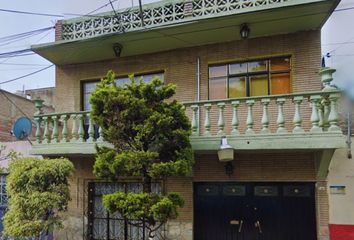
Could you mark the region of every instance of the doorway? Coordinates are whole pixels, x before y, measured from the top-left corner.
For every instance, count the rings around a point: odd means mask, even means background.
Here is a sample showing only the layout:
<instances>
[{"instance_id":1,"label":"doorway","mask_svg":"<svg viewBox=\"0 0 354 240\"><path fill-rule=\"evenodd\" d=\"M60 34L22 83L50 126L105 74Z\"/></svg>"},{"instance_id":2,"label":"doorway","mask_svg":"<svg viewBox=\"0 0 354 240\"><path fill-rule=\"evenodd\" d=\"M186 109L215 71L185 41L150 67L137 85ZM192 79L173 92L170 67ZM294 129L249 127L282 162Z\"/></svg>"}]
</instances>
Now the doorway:
<instances>
[{"instance_id":1,"label":"doorway","mask_svg":"<svg viewBox=\"0 0 354 240\"><path fill-rule=\"evenodd\" d=\"M194 183L194 240L305 240L316 240L316 231L315 188L314 183L227 183Z\"/></svg>"}]
</instances>

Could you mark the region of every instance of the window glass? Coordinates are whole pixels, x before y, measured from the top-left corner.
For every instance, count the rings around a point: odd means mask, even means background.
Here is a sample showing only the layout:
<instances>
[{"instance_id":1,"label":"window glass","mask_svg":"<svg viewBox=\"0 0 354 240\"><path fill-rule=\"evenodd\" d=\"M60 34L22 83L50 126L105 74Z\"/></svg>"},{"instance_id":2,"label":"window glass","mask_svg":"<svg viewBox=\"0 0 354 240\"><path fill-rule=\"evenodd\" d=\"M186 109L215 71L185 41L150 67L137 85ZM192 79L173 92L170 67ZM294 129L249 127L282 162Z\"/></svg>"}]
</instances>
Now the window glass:
<instances>
[{"instance_id":1,"label":"window glass","mask_svg":"<svg viewBox=\"0 0 354 240\"><path fill-rule=\"evenodd\" d=\"M286 94L291 92L291 81L290 83L291 69L290 64L291 60L290 57L277 57L275 58L246 62L227 64L220 66L213 66L209 67L209 99L223 99L227 97L231 98L235 98L251 96L263 96L271 94Z\"/></svg>"},{"instance_id":2,"label":"window glass","mask_svg":"<svg viewBox=\"0 0 354 240\"><path fill-rule=\"evenodd\" d=\"M222 77L227 76L227 65L222 65L224 66L218 66L210 67L209 70L209 77L211 78L218 77Z\"/></svg>"},{"instance_id":3,"label":"window glass","mask_svg":"<svg viewBox=\"0 0 354 240\"><path fill-rule=\"evenodd\" d=\"M217 77L215 78L211 78L209 82L209 95L210 99L223 99L227 98L226 94L227 86L227 78L225 77Z\"/></svg>"},{"instance_id":4,"label":"window glass","mask_svg":"<svg viewBox=\"0 0 354 240\"><path fill-rule=\"evenodd\" d=\"M89 99L91 94L95 89L98 82L87 82L83 84L83 110L86 111L90 110L91 108L89 101Z\"/></svg>"},{"instance_id":5,"label":"window glass","mask_svg":"<svg viewBox=\"0 0 354 240\"><path fill-rule=\"evenodd\" d=\"M250 79L250 96L263 96L268 95L268 75L255 75L257 76L252 76L248 79Z\"/></svg>"},{"instance_id":6,"label":"window glass","mask_svg":"<svg viewBox=\"0 0 354 240\"><path fill-rule=\"evenodd\" d=\"M247 73L247 63L238 63L236 64L230 64L229 67L229 74L238 74Z\"/></svg>"},{"instance_id":7,"label":"window glass","mask_svg":"<svg viewBox=\"0 0 354 240\"><path fill-rule=\"evenodd\" d=\"M263 61L259 61L249 62L248 65L248 72L253 72L266 71L268 70L267 65L267 61L265 60Z\"/></svg>"},{"instance_id":8,"label":"window glass","mask_svg":"<svg viewBox=\"0 0 354 240\"><path fill-rule=\"evenodd\" d=\"M229 98L235 98L242 97L246 97L246 77L231 77L233 78L229 78Z\"/></svg>"},{"instance_id":9,"label":"window glass","mask_svg":"<svg viewBox=\"0 0 354 240\"><path fill-rule=\"evenodd\" d=\"M89 98L91 94L95 89L97 84L100 81L95 81L97 82L84 82L83 85L83 110L86 111L92 110L89 102ZM152 74L140 75L135 76L136 81L142 77L144 82L148 83L152 81L152 79L156 76L160 77L161 80L164 81L164 73L156 73ZM116 78L116 82L118 86L123 86L130 83L130 81L129 77L125 76L126 77L120 77Z\"/></svg>"},{"instance_id":10,"label":"window glass","mask_svg":"<svg viewBox=\"0 0 354 240\"><path fill-rule=\"evenodd\" d=\"M270 60L271 70L272 71L288 71L290 68L290 58L288 57L278 57L280 58L275 58Z\"/></svg>"},{"instance_id":11,"label":"window glass","mask_svg":"<svg viewBox=\"0 0 354 240\"><path fill-rule=\"evenodd\" d=\"M286 94L291 92L290 79L290 74L288 73L281 73L277 74L272 74L271 77L271 94L275 94L273 95L280 94Z\"/></svg>"},{"instance_id":12,"label":"window glass","mask_svg":"<svg viewBox=\"0 0 354 240\"><path fill-rule=\"evenodd\" d=\"M123 86L126 84L129 84L130 82L130 81L129 77L120 77L115 80L117 85L122 87Z\"/></svg>"}]
</instances>

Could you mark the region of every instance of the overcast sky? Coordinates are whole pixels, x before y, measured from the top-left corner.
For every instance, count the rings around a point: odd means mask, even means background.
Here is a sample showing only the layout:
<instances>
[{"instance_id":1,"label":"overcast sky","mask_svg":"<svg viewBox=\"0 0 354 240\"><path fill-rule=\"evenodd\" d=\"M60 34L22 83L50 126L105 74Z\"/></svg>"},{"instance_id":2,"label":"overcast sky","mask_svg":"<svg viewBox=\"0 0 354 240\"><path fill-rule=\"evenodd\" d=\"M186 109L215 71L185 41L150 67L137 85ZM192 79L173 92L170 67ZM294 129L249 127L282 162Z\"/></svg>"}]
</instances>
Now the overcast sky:
<instances>
[{"instance_id":1,"label":"overcast sky","mask_svg":"<svg viewBox=\"0 0 354 240\"><path fill-rule=\"evenodd\" d=\"M330 58L327 58L327 64L336 68L337 70L335 77L343 82L354 82L354 74L352 70L354 67L354 9L346 9L348 10L335 11L322 30L322 50L323 54L330 53ZM73 16L69 14L86 14L108 3L108 0L51 0L47 1L39 0L2 0L0 3L0 9L9 9L23 11L46 13L64 15L67 19ZM48 27L53 26L56 20L61 19L60 17L49 17L0 12L0 38L15 34ZM36 55L11 58L0 58L0 82L15 78L35 71L50 65L50 62ZM54 67L37 74L9 83L0 85L1 88L12 92L17 90L47 87L51 87L55 85ZM0 41L0 53L24 49L28 48L33 44L48 42L54 41L54 29L29 38L4 45ZM137 4L137 0L118 0L113 3L116 9L129 7L133 4ZM337 9L354 8L354 0L343 0ZM111 6L108 5L96 12L111 11ZM158 1L156 0L142 0L143 4ZM11 65L14 64L37 64L35 65Z\"/></svg>"}]
</instances>

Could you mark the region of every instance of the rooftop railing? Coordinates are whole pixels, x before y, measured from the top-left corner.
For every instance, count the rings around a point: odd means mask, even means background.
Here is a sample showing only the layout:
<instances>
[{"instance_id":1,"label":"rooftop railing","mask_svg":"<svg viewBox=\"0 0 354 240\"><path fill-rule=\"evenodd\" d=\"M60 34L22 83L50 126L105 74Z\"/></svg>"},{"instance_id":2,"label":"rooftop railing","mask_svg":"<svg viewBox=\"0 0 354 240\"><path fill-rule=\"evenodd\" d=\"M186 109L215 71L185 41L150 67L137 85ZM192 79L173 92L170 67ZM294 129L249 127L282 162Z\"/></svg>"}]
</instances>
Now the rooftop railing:
<instances>
[{"instance_id":1,"label":"rooftop railing","mask_svg":"<svg viewBox=\"0 0 354 240\"><path fill-rule=\"evenodd\" d=\"M119 33L127 32L149 28L160 27L183 22L194 21L200 20L206 18L218 17L226 15L245 13L258 10L284 6L291 4L297 4L297 0L208 0L181 0L165 1L166 0L155 3L143 5L142 12L136 7L119 11L106 13L95 16L89 16L71 19L62 21L62 40L75 40L89 38L106 34Z\"/></svg>"}]
</instances>

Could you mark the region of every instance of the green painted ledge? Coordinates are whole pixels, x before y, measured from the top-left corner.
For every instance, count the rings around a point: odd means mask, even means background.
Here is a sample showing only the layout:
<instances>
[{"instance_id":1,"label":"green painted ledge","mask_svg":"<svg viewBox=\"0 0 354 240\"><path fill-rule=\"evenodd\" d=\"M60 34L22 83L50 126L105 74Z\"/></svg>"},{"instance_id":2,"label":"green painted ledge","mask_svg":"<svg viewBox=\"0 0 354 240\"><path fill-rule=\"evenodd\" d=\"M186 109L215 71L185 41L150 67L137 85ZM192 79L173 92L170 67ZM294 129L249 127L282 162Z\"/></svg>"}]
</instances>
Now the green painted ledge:
<instances>
[{"instance_id":1,"label":"green painted ledge","mask_svg":"<svg viewBox=\"0 0 354 240\"><path fill-rule=\"evenodd\" d=\"M326 133L310 134L312 133L300 134L271 134L263 135L259 134L255 135L227 136L229 144L234 147L236 151L300 151L304 150L313 151L333 149L344 148L346 147L346 140L342 133L334 133L324 132ZM34 144L30 153L35 155L52 156L67 156L90 155L96 154L95 145L111 147L111 144L104 142L95 143L79 142L70 142L68 143L64 143ZM213 136L209 137L199 136L192 136L190 141L195 152L214 152L218 150L220 143L221 136Z\"/></svg>"}]
</instances>

